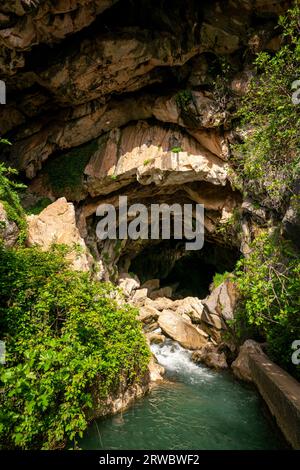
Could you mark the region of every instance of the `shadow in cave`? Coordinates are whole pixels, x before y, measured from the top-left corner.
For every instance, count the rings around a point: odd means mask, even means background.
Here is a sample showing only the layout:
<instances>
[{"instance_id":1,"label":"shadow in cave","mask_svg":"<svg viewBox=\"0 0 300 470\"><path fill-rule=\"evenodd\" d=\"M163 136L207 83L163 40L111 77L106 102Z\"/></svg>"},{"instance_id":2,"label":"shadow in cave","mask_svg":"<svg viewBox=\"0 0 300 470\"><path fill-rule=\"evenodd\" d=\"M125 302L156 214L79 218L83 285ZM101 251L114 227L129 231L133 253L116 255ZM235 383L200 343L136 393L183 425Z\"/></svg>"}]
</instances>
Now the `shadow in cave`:
<instances>
[{"instance_id":1,"label":"shadow in cave","mask_svg":"<svg viewBox=\"0 0 300 470\"><path fill-rule=\"evenodd\" d=\"M142 283L155 278L159 278L161 287L170 286L173 288L173 298L177 299L191 296L201 298L206 297L209 293L209 288L216 273L222 274L227 271L229 272L233 270L239 257L239 253L237 249L219 245L207 241L201 251L186 251L184 241L179 241L171 240L148 246L141 251L131 262L130 271L138 276Z\"/></svg>"}]
</instances>

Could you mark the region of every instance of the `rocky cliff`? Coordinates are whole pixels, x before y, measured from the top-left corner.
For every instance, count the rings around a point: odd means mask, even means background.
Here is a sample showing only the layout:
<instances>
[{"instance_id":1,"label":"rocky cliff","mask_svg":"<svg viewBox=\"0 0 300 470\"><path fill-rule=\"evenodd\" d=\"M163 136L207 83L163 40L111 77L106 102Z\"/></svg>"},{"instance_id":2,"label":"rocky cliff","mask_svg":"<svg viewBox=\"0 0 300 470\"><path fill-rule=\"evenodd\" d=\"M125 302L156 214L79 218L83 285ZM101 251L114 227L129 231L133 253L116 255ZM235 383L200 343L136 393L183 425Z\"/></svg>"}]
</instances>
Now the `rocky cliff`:
<instances>
[{"instance_id":1,"label":"rocky cliff","mask_svg":"<svg viewBox=\"0 0 300 470\"><path fill-rule=\"evenodd\" d=\"M177 0L9 0L0 5L0 75L7 88L7 105L0 107L0 133L14 144L2 151L1 159L18 169L29 189L23 195L23 205L30 210L53 203L39 215L29 217L29 244L37 243L46 249L53 241L62 240L70 244L79 243L83 252L73 260L77 269L89 270L94 265L99 279L116 280L130 272L137 274L142 284L158 278L157 297L170 297L174 300L189 297L206 297L214 272L231 271L241 253L247 254L248 246L257 229L257 219L265 223L267 215L256 208L232 185L231 148L241 137L235 128L234 117L240 99L245 93L253 73L253 58L258 51L276 51L281 44L276 25L279 16L292 2L272 0L185 1ZM128 204L195 203L204 204L205 245L202 251L191 257L176 240L161 243L157 240L97 240L95 211L101 202L112 204L118 209L120 195L128 196ZM227 315L231 318L232 292L223 286L204 303L204 311L211 316L203 321L220 330ZM228 237L228 226L238 212L240 219L239 230L232 229Z\"/></svg>"}]
</instances>

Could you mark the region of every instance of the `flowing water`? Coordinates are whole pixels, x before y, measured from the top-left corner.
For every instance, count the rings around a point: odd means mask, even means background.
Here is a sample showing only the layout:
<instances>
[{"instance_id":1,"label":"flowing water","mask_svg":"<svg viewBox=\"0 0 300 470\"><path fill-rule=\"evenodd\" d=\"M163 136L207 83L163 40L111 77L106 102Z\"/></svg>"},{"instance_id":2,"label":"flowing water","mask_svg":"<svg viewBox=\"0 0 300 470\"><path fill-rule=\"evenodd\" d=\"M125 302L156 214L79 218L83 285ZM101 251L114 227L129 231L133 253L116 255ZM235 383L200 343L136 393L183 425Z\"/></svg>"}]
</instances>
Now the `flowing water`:
<instances>
[{"instance_id":1,"label":"flowing water","mask_svg":"<svg viewBox=\"0 0 300 470\"><path fill-rule=\"evenodd\" d=\"M235 380L230 373L219 373L193 363L190 359L190 353L172 341L168 341L162 346L155 345L152 349L159 361L166 369L169 382L159 385L146 397L138 401L127 411L111 417L95 421L89 428L81 443L82 449L121 449L194 450L241 449L247 450L256 449L277 449L284 448L285 444L267 411L264 404L254 389Z\"/></svg>"}]
</instances>

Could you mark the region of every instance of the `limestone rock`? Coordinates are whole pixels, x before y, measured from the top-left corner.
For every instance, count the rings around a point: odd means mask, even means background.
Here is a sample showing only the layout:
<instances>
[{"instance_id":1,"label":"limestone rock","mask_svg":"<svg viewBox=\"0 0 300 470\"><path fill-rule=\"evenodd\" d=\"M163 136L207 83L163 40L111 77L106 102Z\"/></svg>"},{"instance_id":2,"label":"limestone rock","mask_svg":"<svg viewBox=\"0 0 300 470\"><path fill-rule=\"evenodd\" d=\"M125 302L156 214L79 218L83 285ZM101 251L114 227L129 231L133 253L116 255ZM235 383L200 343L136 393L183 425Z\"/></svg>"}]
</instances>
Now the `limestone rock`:
<instances>
[{"instance_id":1,"label":"limestone rock","mask_svg":"<svg viewBox=\"0 0 300 470\"><path fill-rule=\"evenodd\" d=\"M150 381L153 382L159 382L163 380L163 377L162 377L165 371L164 367L159 364L154 356L152 356L148 367L150 375Z\"/></svg>"},{"instance_id":2,"label":"limestone rock","mask_svg":"<svg viewBox=\"0 0 300 470\"><path fill-rule=\"evenodd\" d=\"M147 298L145 302L145 306L149 306L154 308L159 311L163 311L165 309L175 309L174 304L174 302L170 299L165 297L161 297L154 300L152 300L149 298Z\"/></svg>"},{"instance_id":3,"label":"limestone rock","mask_svg":"<svg viewBox=\"0 0 300 470\"><path fill-rule=\"evenodd\" d=\"M138 319L144 323L147 324L154 322L156 322L159 316L160 312L154 308L149 306L144 306L140 308L139 315Z\"/></svg>"},{"instance_id":4,"label":"limestone rock","mask_svg":"<svg viewBox=\"0 0 300 470\"><path fill-rule=\"evenodd\" d=\"M149 296L151 300L152 299L153 300L164 297L168 298L172 297L172 287L168 286L152 291Z\"/></svg>"},{"instance_id":5,"label":"limestone rock","mask_svg":"<svg viewBox=\"0 0 300 470\"><path fill-rule=\"evenodd\" d=\"M131 299L132 304L139 307L144 305L148 294L148 290L146 289L136 289Z\"/></svg>"},{"instance_id":6,"label":"limestone rock","mask_svg":"<svg viewBox=\"0 0 300 470\"><path fill-rule=\"evenodd\" d=\"M150 345L151 344L163 344L165 341L165 336L159 333L154 332L150 332L146 334L146 337Z\"/></svg>"},{"instance_id":7,"label":"limestone rock","mask_svg":"<svg viewBox=\"0 0 300 470\"><path fill-rule=\"evenodd\" d=\"M155 290L159 289L160 287L160 280L158 279L151 279L147 281L140 287L143 288L147 288L148 290L148 294L150 294Z\"/></svg>"},{"instance_id":8,"label":"limestone rock","mask_svg":"<svg viewBox=\"0 0 300 470\"><path fill-rule=\"evenodd\" d=\"M9 220L5 209L2 203L0 201L0 239L4 241L3 242L5 247L13 247L16 243L18 239L19 234L19 230L17 224L13 221Z\"/></svg>"},{"instance_id":9,"label":"limestone rock","mask_svg":"<svg viewBox=\"0 0 300 470\"><path fill-rule=\"evenodd\" d=\"M219 316L221 321L220 325L221 329L224 325L222 320L233 320L234 316L234 312L238 296L237 295L237 290L233 281L229 278L222 282L218 287L214 288L210 295L203 301L204 308L208 315L207 319L212 317L214 315Z\"/></svg>"},{"instance_id":10,"label":"limestone rock","mask_svg":"<svg viewBox=\"0 0 300 470\"><path fill-rule=\"evenodd\" d=\"M261 345L253 340L246 340L240 348L238 356L231 366L234 374L240 379L246 381L251 382L252 380L251 370L249 364L249 355L257 353L258 354L263 354L263 351Z\"/></svg>"},{"instance_id":11,"label":"limestone rock","mask_svg":"<svg viewBox=\"0 0 300 470\"><path fill-rule=\"evenodd\" d=\"M140 287L140 283L137 277L138 276L133 277L127 273L122 273L119 275L118 284L121 289L122 289L126 296L130 296L132 293L134 291Z\"/></svg>"},{"instance_id":12,"label":"limestone rock","mask_svg":"<svg viewBox=\"0 0 300 470\"><path fill-rule=\"evenodd\" d=\"M27 217L28 225L28 238L27 242L29 246L39 245L43 251L48 251L53 244L63 244L69 246L71 251L67 256L74 270L85 271L89 271L92 262L92 258L76 225L75 210L72 203L68 203L65 198L61 198L48 206L38 215L32 215Z\"/></svg>"},{"instance_id":13,"label":"limestone rock","mask_svg":"<svg viewBox=\"0 0 300 470\"><path fill-rule=\"evenodd\" d=\"M176 313L180 314L181 315L188 315L192 322L200 324L201 322L203 309L203 305L200 299L199 299L195 297L187 297L183 299L178 301L177 302L178 307L177 305Z\"/></svg>"},{"instance_id":14,"label":"limestone rock","mask_svg":"<svg viewBox=\"0 0 300 470\"><path fill-rule=\"evenodd\" d=\"M182 319L181 315L169 310L164 310L159 317L158 322L160 327L165 334L170 337L174 340L178 342L183 347L187 349L194 350L201 349L207 342L206 338L204 338L196 328L191 324Z\"/></svg>"},{"instance_id":15,"label":"limestone rock","mask_svg":"<svg viewBox=\"0 0 300 470\"><path fill-rule=\"evenodd\" d=\"M211 368L218 370L223 370L228 368L228 366L224 352L219 352L218 348L211 343L207 343L201 351L196 351L192 354L192 358L194 362L198 363L202 363L206 365Z\"/></svg>"}]
</instances>

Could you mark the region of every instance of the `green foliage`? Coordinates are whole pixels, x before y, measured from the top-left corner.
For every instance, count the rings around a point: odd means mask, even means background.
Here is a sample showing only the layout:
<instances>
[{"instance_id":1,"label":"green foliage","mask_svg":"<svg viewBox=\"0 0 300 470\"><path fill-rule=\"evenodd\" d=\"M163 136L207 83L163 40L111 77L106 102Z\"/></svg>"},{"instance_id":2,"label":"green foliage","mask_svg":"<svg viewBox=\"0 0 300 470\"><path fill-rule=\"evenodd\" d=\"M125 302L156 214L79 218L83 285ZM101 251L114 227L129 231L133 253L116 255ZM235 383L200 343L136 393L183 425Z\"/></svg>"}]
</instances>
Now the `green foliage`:
<instances>
[{"instance_id":1,"label":"green foliage","mask_svg":"<svg viewBox=\"0 0 300 470\"><path fill-rule=\"evenodd\" d=\"M146 159L143 163L144 166L146 166L154 161L154 159L152 158L150 159Z\"/></svg>"},{"instance_id":2,"label":"green foliage","mask_svg":"<svg viewBox=\"0 0 300 470\"><path fill-rule=\"evenodd\" d=\"M87 416L91 409L100 405L109 394L117 390L121 382L130 385L142 376L148 363L149 353L140 325L136 318L137 311L127 305L119 306L115 300L119 294L112 285L93 281L88 274L70 271L64 257L67 249L55 246L50 252L41 252L36 248L5 249L0 246L0 321L1 339L6 341L7 352L6 365L1 367L0 422L0 440L4 448L49 449L71 445L76 446L77 440L87 427Z\"/></svg>"},{"instance_id":3,"label":"green foliage","mask_svg":"<svg viewBox=\"0 0 300 470\"><path fill-rule=\"evenodd\" d=\"M183 150L182 148L178 146L179 147L175 147L171 148L171 152L175 153L179 153L183 151Z\"/></svg>"},{"instance_id":4,"label":"green foliage","mask_svg":"<svg viewBox=\"0 0 300 470\"><path fill-rule=\"evenodd\" d=\"M219 286L220 285L231 276L231 273L230 273L226 271L222 273L215 273L214 277L213 278L213 288L215 288Z\"/></svg>"},{"instance_id":5,"label":"green foliage","mask_svg":"<svg viewBox=\"0 0 300 470\"><path fill-rule=\"evenodd\" d=\"M258 54L255 62L257 73L252 82L239 113L244 128L248 129L244 144L236 146L233 161L236 167L240 187L244 192L264 205L279 212L287 203L293 191L294 183L300 174L300 135L299 131L300 121L300 107L292 103L292 82L300 78L300 7L296 6L288 11L285 17L280 17L280 25L283 31L281 48L274 54L263 52Z\"/></svg>"},{"instance_id":6,"label":"green foliage","mask_svg":"<svg viewBox=\"0 0 300 470\"><path fill-rule=\"evenodd\" d=\"M176 102L178 107L181 111L187 111L188 109L189 104L193 101L192 93L191 90L187 89L188 90L182 90L177 93L175 97Z\"/></svg>"},{"instance_id":7,"label":"green foliage","mask_svg":"<svg viewBox=\"0 0 300 470\"><path fill-rule=\"evenodd\" d=\"M264 233L257 238L253 243L250 255L238 263L236 272L238 285L241 295L240 313L237 322L242 322L246 320L246 326L254 328L263 338L267 340L268 350L272 358L299 379L300 375L300 367L292 364L291 359L292 351L291 346L293 341L300 338L300 317L299 313L300 297L300 265L299 256L287 242L281 239L278 233L271 235Z\"/></svg>"},{"instance_id":8,"label":"green foliage","mask_svg":"<svg viewBox=\"0 0 300 470\"><path fill-rule=\"evenodd\" d=\"M0 201L3 205L7 214L8 219L16 223L20 231L19 234L19 242L21 243L25 240L26 236L26 231L27 227L24 212L19 200L18 191L25 188L24 184L17 183L11 178L16 175L17 171L11 168L6 167L3 163L0 163ZM3 142L3 139L0 140Z\"/></svg>"},{"instance_id":9,"label":"green foliage","mask_svg":"<svg viewBox=\"0 0 300 470\"><path fill-rule=\"evenodd\" d=\"M35 204L31 206L26 210L27 214L30 214L37 215L48 206L52 202L49 198L45 197L43 197L39 199L38 200Z\"/></svg>"},{"instance_id":10,"label":"green foliage","mask_svg":"<svg viewBox=\"0 0 300 470\"><path fill-rule=\"evenodd\" d=\"M83 175L85 167L93 154L98 148L98 143L96 139L80 147L75 148L65 154L57 156L48 160L44 166L44 172L47 174L49 182L54 193L58 197L63 195L69 199L78 200L81 198L81 194L83 190Z\"/></svg>"}]
</instances>

